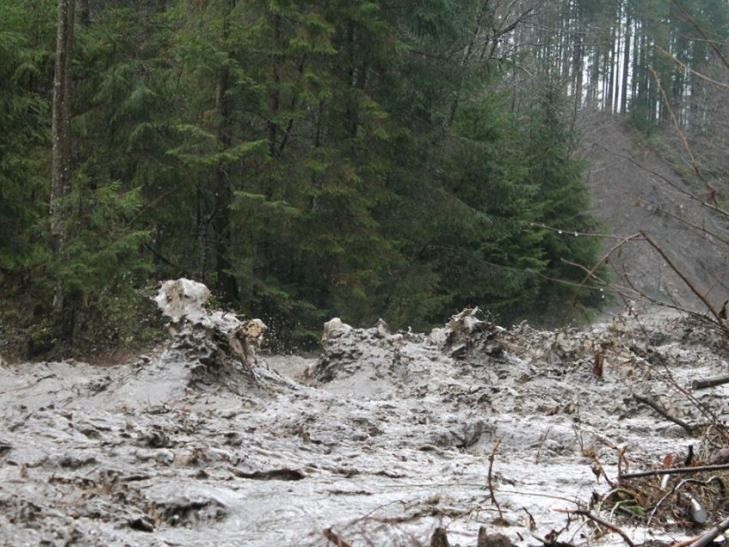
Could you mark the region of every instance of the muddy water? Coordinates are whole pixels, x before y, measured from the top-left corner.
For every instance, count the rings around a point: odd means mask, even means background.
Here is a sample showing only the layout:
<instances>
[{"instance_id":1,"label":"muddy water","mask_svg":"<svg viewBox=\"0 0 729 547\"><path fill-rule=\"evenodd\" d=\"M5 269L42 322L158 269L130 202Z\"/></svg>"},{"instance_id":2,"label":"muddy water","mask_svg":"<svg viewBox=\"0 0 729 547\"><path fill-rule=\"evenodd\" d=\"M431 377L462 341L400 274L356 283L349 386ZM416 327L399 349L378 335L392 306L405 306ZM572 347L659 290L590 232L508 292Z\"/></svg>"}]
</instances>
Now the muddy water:
<instances>
[{"instance_id":1,"label":"muddy water","mask_svg":"<svg viewBox=\"0 0 729 547\"><path fill-rule=\"evenodd\" d=\"M611 488L593 473L595 456L610 477L617 475L617 451L625 447L633 469L655 467L668 452L684 453L689 445L701 443L632 399L633 392L660 398L671 412L690 421L700 417L671 384L688 385L692 379L727 372L727 365L713 338L680 317L654 317L645 321L650 341L633 319L621 318L586 331L542 332L523 327L512 331L455 323L430 335L390 334L384 325L369 330L330 328L322 358L260 357L250 366L201 360L175 342L123 366L97 367L77 362L15 364L0 367L0 545L327 545L326 529L353 545L395 546L425 544L435 527L447 528L451 545L475 546L479 526L506 534L518 545L540 545L538 538L565 527L565 511ZM622 545L617 535L595 536L595 528L575 519L559 540L582 545ZM700 393L701 400L723 416L728 387L719 387ZM491 501L488 488L489 457L498 441L492 480L498 508ZM606 357L603 379L593 375L595 347ZM647 531L620 523L637 543L650 537ZM651 362L651 351L664 356L668 370ZM663 537L684 537L679 530L660 532Z\"/></svg>"}]
</instances>

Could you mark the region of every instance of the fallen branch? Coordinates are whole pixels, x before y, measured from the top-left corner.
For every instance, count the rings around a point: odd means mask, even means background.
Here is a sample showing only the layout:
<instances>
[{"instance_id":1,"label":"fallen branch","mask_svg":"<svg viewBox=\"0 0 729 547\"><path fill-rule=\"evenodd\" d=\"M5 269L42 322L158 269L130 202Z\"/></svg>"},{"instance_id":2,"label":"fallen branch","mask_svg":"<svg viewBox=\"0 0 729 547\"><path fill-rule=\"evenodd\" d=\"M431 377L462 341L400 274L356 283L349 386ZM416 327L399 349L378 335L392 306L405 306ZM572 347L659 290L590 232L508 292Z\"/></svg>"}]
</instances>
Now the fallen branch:
<instances>
[{"instance_id":1,"label":"fallen branch","mask_svg":"<svg viewBox=\"0 0 729 547\"><path fill-rule=\"evenodd\" d=\"M729 529L729 517L713 528L709 530L700 536L696 540L689 544L689 547L706 547L712 543L715 538Z\"/></svg>"},{"instance_id":2,"label":"fallen branch","mask_svg":"<svg viewBox=\"0 0 729 547\"><path fill-rule=\"evenodd\" d=\"M724 375L716 377L702 380L694 380L691 386L693 390L697 390L704 389L721 385L729 383L729 375Z\"/></svg>"},{"instance_id":3,"label":"fallen branch","mask_svg":"<svg viewBox=\"0 0 729 547\"><path fill-rule=\"evenodd\" d=\"M333 543L337 547L352 547L352 545L333 532L331 528L327 528L322 532L324 536L329 542Z\"/></svg>"},{"instance_id":4,"label":"fallen branch","mask_svg":"<svg viewBox=\"0 0 729 547\"><path fill-rule=\"evenodd\" d=\"M629 547L636 547L635 545L625 532L616 526L594 515L586 510L574 510L570 511L564 511L570 514L578 515L589 519L602 526L620 535Z\"/></svg>"},{"instance_id":5,"label":"fallen branch","mask_svg":"<svg viewBox=\"0 0 729 547\"><path fill-rule=\"evenodd\" d=\"M633 398L638 402L646 405L668 420L678 425L689 433L693 433L697 428L697 426L689 424L671 415L657 402L650 398L634 394L633 393Z\"/></svg>"},{"instance_id":6,"label":"fallen branch","mask_svg":"<svg viewBox=\"0 0 729 547\"><path fill-rule=\"evenodd\" d=\"M708 471L712 471L729 470L729 464L718 464L716 465L711 465L691 467L683 467L667 469L650 470L641 472L627 473L619 476L619 479L626 479L639 478L651 476L674 475L696 473Z\"/></svg>"},{"instance_id":7,"label":"fallen branch","mask_svg":"<svg viewBox=\"0 0 729 547\"><path fill-rule=\"evenodd\" d=\"M495 497L493 485L492 470L496 454L499 448L502 441L499 438L495 443L492 451L489 457L488 480L488 485L491 502L495 505L499 513L499 519L503 520L503 514L499 504Z\"/></svg>"}]
</instances>

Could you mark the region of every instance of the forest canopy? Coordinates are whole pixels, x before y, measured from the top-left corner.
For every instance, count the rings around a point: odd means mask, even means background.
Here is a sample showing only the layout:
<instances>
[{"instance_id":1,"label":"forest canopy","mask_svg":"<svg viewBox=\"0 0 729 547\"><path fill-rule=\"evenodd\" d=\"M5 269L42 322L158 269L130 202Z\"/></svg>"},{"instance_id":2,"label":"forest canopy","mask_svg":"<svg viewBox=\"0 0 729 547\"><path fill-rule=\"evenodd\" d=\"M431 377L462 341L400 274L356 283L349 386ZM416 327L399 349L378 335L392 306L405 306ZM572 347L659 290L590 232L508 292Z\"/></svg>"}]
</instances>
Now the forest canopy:
<instances>
[{"instance_id":1,"label":"forest canopy","mask_svg":"<svg viewBox=\"0 0 729 547\"><path fill-rule=\"evenodd\" d=\"M3 0L0 9L0 273L3 300L2 321L32 340L82 340L103 331L112 342L122 342L139 330L145 290L161 279L184 276L209 284L220 301L246 315L263 318L286 343L313 344L323 321L336 315L353 324L370 324L381 316L396 327L426 328L465 306L480 306L505 322L521 317L573 317L600 299L582 284L585 272L573 264L593 265L599 241L580 235L595 231L582 163L575 159L574 119L579 109L592 108L633 115L646 127L668 115L651 69L656 69L687 124L709 119L696 102L702 83L659 52L666 51L691 67L711 62L711 49L683 38L692 31L677 2L556 0L552 2L329 0ZM709 32L727 27L727 2L691 2L691 8ZM59 49L68 57L67 132L58 120ZM67 150L66 167L58 180L58 156ZM62 14L71 36L60 40Z\"/></svg>"}]
</instances>

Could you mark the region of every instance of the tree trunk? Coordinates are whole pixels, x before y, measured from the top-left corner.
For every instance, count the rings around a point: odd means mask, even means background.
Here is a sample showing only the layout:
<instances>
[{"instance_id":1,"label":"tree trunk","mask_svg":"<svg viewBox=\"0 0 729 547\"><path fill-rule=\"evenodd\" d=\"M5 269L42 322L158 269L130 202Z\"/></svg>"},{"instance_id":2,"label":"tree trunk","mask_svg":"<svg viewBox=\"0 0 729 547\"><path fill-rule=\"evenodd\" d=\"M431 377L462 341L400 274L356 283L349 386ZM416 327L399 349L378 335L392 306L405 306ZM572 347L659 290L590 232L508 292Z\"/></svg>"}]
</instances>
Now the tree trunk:
<instances>
[{"instance_id":1,"label":"tree trunk","mask_svg":"<svg viewBox=\"0 0 729 547\"><path fill-rule=\"evenodd\" d=\"M280 77L278 63L279 59L277 57L272 61L271 85L268 98L269 108L268 135L270 156L274 159L278 154L277 145L278 141L279 127L277 120L281 105ZM281 17L278 15L272 15L272 22L273 42L275 48L279 48L282 41Z\"/></svg>"},{"instance_id":2,"label":"tree trunk","mask_svg":"<svg viewBox=\"0 0 729 547\"><path fill-rule=\"evenodd\" d=\"M236 278L232 273L232 264L229 256L231 244L231 235L230 208L232 201L232 190L227 167L221 165L216 168L214 177L215 199L212 223L215 231L215 242L214 249L216 269L216 286L225 300L232 301L236 300L238 295ZM217 135L219 145L222 150L229 149L232 143L233 119L233 110L229 93L231 76L229 68L224 66L219 77L216 101L219 120ZM227 11L224 16L223 27L223 32L226 37L229 30L229 17L236 4L236 0L228 0Z\"/></svg>"},{"instance_id":3,"label":"tree trunk","mask_svg":"<svg viewBox=\"0 0 729 547\"><path fill-rule=\"evenodd\" d=\"M71 159L72 150L70 120L71 116L71 61L74 37L75 0L58 0L57 40L52 105L52 163L50 203L50 221L51 251L57 256L63 254L65 248L66 232L66 225L68 218L67 199L71 189L72 180ZM60 280L56 283L53 305L53 316L58 325L64 325L65 332L72 331L73 326L64 320L65 313L69 308L69 303L64 301L65 291L63 284Z\"/></svg>"},{"instance_id":4,"label":"tree trunk","mask_svg":"<svg viewBox=\"0 0 729 547\"><path fill-rule=\"evenodd\" d=\"M91 15L90 11L89 0L78 0L79 6L78 5L79 16L79 20L82 26L87 27L87 28L91 26Z\"/></svg>"},{"instance_id":5,"label":"tree trunk","mask_svg":"<svg viewBox=\"0 0 729 547\"><path fill-rule=\"evenodd\" d=\"M626 30L624 51L622 80L621 91L621 104L620 109L621 113L627 112L628 102L628 91L629 77L630 63L631 45L632 37L631 33L632 29L632 23L630 14L628 11L628 6L626 6Z\"/></svg>"},{"instance_id":6,"label":"tree trunk","mask_svg":"<svg viewBox=\"0 0 729 547\"><path fill-rule=\"evenodd\" d=\"M616 98L616 63L617 51L619 48L619 32L620 22L619 9L615 22L611 30L611 43L609 53L609 61L610 67L608 81L607 111L611 114L615 112Z\"/></svg>"}]
</instances>

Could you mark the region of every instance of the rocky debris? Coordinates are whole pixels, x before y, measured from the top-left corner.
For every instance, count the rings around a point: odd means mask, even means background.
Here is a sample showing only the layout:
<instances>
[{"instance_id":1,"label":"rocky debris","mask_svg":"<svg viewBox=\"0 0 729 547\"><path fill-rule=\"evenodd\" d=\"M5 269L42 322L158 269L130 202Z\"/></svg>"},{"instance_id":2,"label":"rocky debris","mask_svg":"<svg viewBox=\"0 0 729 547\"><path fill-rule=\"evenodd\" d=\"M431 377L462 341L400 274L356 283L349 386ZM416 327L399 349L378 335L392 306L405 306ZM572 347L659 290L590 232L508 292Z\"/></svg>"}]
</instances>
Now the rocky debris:
<instances>
[{"instance_id":1,"label":"rocky debris","mask_svg":"<svg viewBox=\"0 0 729 547\"><path fill-rule=\"evenodd\" d=\"M220 522L228 516L229 511L224 504L213 498L199 497L192 500L184 496L161 502L152 503L149 509L149 513L155 516L154 521L161 524L167 524L171 526L197 526L210 522Z\"/></svg>"},{"instance_id":2,"label":"rocky debris","mask_svg":"<svg viewBox=\"0 0 729 547\"><path fill-rule=\"evenodd\" d=\"M380 320L374 327L367 329L355 329L336 319L325 324L322 340L323 350L315 366L309 370L308 377L317 385L325 385L328 392L361 399L374 398L390 398L402 396L404 391L426 390L434 372L438 370L437 364L448 359L437 345L431 342L426 335L407 332L391 333L386 323Z\"/></svg>"},{"instance_id":3,"label":"rocky debris","mask_svg":"<svg viewBox=\"0 0 729 547\"><path fill-rule=\"evenodd\" d=\"M436 329L427 335L404 332L391 333L387 324L381 320L373 327L368 329L355 329L336 318L325 324L322 339L323 351L310 375L320 384L330 384L337 380L346 381L347 385L360 387L363 395L370 396L375 392L381 395L399 387L409 389L416 385L421 389L427 388L427 383L433 372L427 364L443 363L449 366L473 356L477 359L502 357L504 352L499 338L506 330L478 318L479 310L475 308L465 310L453 316L445 327Z\"/></svg>"}]
</instances>

